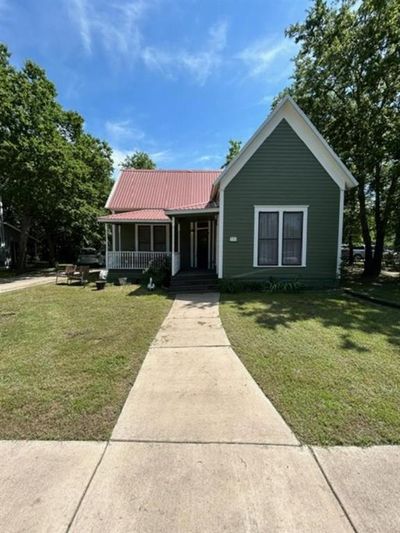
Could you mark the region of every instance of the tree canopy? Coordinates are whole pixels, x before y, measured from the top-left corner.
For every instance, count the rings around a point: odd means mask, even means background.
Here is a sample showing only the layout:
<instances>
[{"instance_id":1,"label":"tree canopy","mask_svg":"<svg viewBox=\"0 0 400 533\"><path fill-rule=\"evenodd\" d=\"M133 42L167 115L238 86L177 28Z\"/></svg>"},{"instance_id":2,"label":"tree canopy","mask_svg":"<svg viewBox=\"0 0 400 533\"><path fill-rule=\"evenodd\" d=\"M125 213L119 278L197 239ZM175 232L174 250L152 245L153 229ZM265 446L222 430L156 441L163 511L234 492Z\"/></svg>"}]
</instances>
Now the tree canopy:
<instances>
[{"instance_id":1,"label":"tree canopy","mask_svg":"<svg viewBox=\"0 0 400 533\"><path fill-rule=\"evenodd\" d=\"M137 151L132 154L125 157L125 158L121 164L121 169L127 169L131 168L136 169L155 169L157 164L151 159L150 155L141 151Z\"/></svg>"},{"instance_id":2,"label":"tree canopy","mask_svg":"<svg viewBox=\"0 0 400 533\"><path fill-rule=\"evenodd\" d=\"M399 187L400 165L400 3L396 0L364 0L360 3L355 0L343 0L339 3L331 3L324 0L315 0L304 22L294 24L287 29L287 35L301 46L295 60L295 68L292 85L285 91L291 94L353 173L359 184L353 199L366 249L365 274L374 276L380 273L385 239L389 225L395 214L395 200ZM355 224L349 217L346 222Z\"/></svg>"},{"instance_id":3,"label":"tree canopy","mask_svg":"<svg viewBox=\"0 0 400 533\"><path fill-rule=\"evenodd\" d=\"M229 146L228 151L226 155L226 159L224 164L223 164L221 168L225 168L239 153L241 149L242 143L242 141L235 140L231 139L230 141L229 139Z\"/></svg>"},{"instance_id":4,"label":"tree canopy","mask_svg":"<svg viewBox=\"0 0 400 533\"><path fill-rule=\"evenodd\" d=\"M54 84L48 80L43 69L31 61L26 61L20 71L10 63L10 55L5 45L0 45L0 193L8 211L12 211L21 230L19 247L18 270L23 269L28 235L33 228L44 236L54 261L57 248L57 240L62 236L75 249L88 240L96 239L97 217L101 212L112 184L111 177L112 168L111 149L106 144L83 131L83 118L77 113L64 110L57 100L57 93Z\"/></svg>"}]
</instances>

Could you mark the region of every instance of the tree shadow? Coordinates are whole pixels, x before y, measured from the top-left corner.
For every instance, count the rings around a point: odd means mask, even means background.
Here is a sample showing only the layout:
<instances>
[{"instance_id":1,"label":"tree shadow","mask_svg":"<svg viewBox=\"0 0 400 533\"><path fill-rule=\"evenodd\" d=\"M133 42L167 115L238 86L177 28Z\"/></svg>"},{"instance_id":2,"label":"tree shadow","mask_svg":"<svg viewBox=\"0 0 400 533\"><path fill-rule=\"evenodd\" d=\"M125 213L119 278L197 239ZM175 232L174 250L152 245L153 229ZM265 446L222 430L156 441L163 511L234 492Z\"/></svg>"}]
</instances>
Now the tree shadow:
<instances>
[{"instance_id":1,"label":"tree shadow","mask_svg":"<svg viewBox=\"0 0 400 533\"><path fill-rule=\"evenodd\" d=\"M352 336L353 332L362 332L367 335L380 334L391 344L395 346L400 346L400 310L387 308L374 304L357 300L338 291L329 291L323 292L306 291L299 294L277 294L265 293L261 294L251 293L232 295L224 295L224 302L234 305L242 316L250 317L262 327L271 330L275 330L279 327L291 328L297 322L301 322L313 319L319 321L324 328L339 328L344 329L346 333L337 332L341 337L343 349L363 352L370 351L367 347L357 344Z\"/></svg>"},{"instance_id":2,"label":"tree shadow","mask_svg":"<svg viewBox=\"0 0 400 533\"><path fill-rule=\"evenodd\" d=\"M153 295L163 296L168 299L174 299L174 297L165 290L161 289L156 289L153 291L149 291L146 287L139 285L132 285L132 289L128 294L127 292L127 296L131 297L134 296L136 297L147 296L147 297Z\"/></svg>"}]
</instances>

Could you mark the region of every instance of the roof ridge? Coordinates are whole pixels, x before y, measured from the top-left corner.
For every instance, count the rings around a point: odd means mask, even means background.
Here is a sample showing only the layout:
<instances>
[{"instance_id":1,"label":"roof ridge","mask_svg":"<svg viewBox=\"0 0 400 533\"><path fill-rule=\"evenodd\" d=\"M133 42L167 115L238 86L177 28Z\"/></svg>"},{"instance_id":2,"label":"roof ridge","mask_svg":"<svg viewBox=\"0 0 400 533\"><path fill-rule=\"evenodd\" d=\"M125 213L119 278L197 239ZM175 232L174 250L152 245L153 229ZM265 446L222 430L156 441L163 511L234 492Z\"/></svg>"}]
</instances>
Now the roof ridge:
<instances>
[{"instance_id":1,"label":"roof ridge","mask_svg":"<svg viewBox=\"0 0 400 533\"><path fill-rule=\"evenodd\" d=\"M223 169L191 169L193 170L187 169L151 169L143 169L127 168L122 170L122 173L127 171L132 172L154 172L161 173L159 172L172 173L221 173Z\"/></svg>"}]
</instances>

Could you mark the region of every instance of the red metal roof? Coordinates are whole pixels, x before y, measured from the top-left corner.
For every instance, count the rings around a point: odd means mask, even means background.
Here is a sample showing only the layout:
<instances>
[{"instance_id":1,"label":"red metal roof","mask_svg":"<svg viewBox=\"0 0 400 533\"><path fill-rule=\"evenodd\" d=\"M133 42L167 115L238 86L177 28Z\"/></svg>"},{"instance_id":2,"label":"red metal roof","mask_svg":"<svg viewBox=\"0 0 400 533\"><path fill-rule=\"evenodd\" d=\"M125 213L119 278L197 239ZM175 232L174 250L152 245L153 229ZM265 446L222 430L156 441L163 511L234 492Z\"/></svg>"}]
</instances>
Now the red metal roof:
<instances>
[{"instance_id":1,"label":"red metal roof","mask_svg":"<svg viewBox=\"0 0 400 533\"><path fill-rule=\"evenodd\" d=\"M205 204L209 202L213 183L220 174L221 170L212 171L166 170L138 170L130 169L122 171L118 181L115 185L107 203L106 207L111 210L162 209L168 209L197 204Z\"/></svg>"},{"instance_id":2,"label":"red metal roof","mask_svg":"<svg viewBox=\"0 0 400 533\"><path fill-rule=\"evenodd\" d=\"M170 220L165 213L163 209L145 209L141 210L138 210L119 213L99 217L99 221L103 222L134 221L151 221L170 222Z\"/></svg>"},{"instance_id":3,"label":"red metal roof","mask_svg":"<svg viewBox=\"0 0 400 533\"><path fill-rule=\"evenodd\" d=\"M188 211L203 210L219 208L216 202L212 201L208 200L210 201L195 204L180 206L175 208L169 209L167 209L168 213L170 211L175 212L184 211Z\"/></svg>"}]
</instances>

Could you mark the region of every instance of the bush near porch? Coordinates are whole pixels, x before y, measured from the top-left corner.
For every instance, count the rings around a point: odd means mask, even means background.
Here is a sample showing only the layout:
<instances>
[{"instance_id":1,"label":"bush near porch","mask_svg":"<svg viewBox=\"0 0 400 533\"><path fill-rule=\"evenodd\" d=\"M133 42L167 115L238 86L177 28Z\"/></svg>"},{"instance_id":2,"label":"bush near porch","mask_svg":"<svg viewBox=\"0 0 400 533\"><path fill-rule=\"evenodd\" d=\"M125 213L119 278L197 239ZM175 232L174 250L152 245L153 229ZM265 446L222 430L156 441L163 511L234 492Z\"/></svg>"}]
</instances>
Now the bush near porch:
<instances>
[{"instance_id":1,"label":"bush near porch","mask_svg":"<svg viewBox=\"0 0 400 533\"><path fill-rule=\"evenodd\" d=\"M115 287L108 284L104 291L95 291L91 285L84 288L77 285L50 285L0 295L0 439L108 439L151 342L172 303L165 294L148 292L136 286Z\"/></svg>"},{"instance_id":2,"label":"bush near porch","mask_svg":"<svg viewBox=\"0 0 400 533\"><path fill-rule=\"evenodd\" d=\"M400 310L375 305L346 297L339 291L316 292L307 291L300 294L243 293L223 296L220 308L223 323L233 347L253 377L293 429L303 443L318 445L336 445L400 444Z\"/></svg>"}]
</instances>

